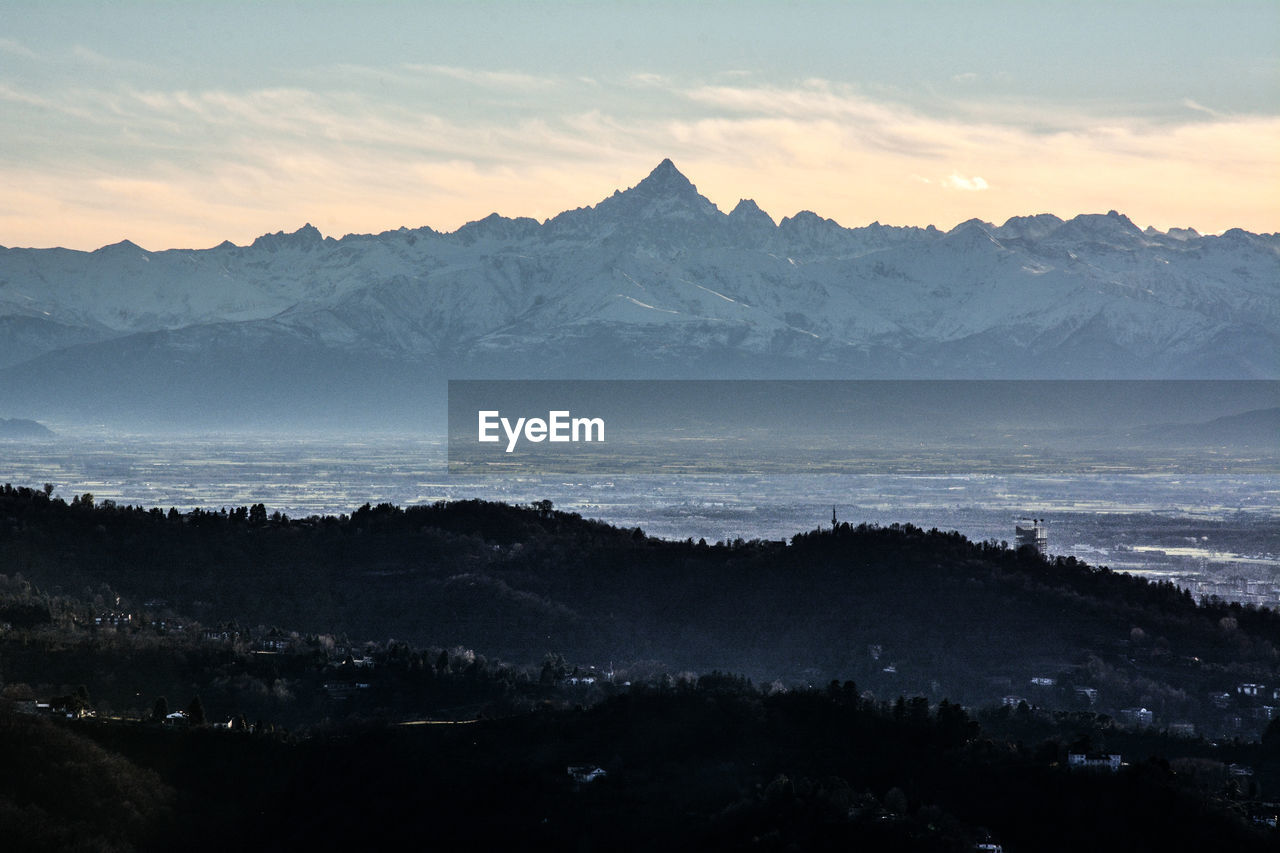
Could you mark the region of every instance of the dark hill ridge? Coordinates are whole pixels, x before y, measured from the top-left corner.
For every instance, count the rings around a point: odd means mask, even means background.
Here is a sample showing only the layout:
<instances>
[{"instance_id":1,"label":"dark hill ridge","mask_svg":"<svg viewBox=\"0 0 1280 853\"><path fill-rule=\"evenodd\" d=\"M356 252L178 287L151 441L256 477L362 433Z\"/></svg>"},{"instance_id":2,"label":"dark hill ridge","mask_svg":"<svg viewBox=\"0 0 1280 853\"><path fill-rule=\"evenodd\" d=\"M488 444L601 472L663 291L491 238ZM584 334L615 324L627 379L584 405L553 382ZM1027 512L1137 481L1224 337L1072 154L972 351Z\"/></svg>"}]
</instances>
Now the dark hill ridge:
<instances>
[{"instance_id":1,"label":"dark hill ridge","mask_svg":"<svg viewBox=\"0 0 1280 853\"><path fill-rule=\"evenodd\" d=\"M30 438L46 438L53 437L55 433L42 424L34 420L15 418L10 419L0 418L0 439L7 438L25 439Z\"/></svg>"},{"instance_id":2,"label":"dark hill ridge","mask_svg":"<svg viewBox=\"0 0 1280 853\"><path fill-rule=\"evenodd\" d=\"M1266 450L1274 450L1280 446L1280 407L1254 410L1233 415L1225 415L1206 422L1187 424L1170 424L1150 427L1139 432L1137 437L1168 445L1183 442L1188 444L1250 446Z\"/></svg>"},{"instance_id":3,"label":"dark hill ridge","mask_svg":"<svg viewBox=\"0 0 1280 853\"><path fill-rule=\"evenodd\" d=\"M1275 613L1219 604L1199 605L1177 588L1059 558L1052 561L994 543L973 543L956 533L902 526L848 526L796 535L791 542L740 542L717 545L662 541L542 506L527 508L472 501L406 508L365 506L346 516L291 520L268 516L264 508L181 514L47 498L41 491L7 488L0 500L0 559L43 588L95 589L106 582L134 603L158 599L207 623L233 620L374 639L393 637L421 645L462 643L517 662L535 662L551 651L583 663L656 660L673 671L737 671L762 681L852 678L881 695L914 694L984 705L1010 694L1065 708L1084 701L1074 687L1096 689L1098 709L1149 708L1161 723L1189 721L1210 732L1228 724L1207 698L1245 681L1276 684L1280 621ZM1032 677L1054 677L1056 687L1029 696Z\"/></svg>"}]
</instances>

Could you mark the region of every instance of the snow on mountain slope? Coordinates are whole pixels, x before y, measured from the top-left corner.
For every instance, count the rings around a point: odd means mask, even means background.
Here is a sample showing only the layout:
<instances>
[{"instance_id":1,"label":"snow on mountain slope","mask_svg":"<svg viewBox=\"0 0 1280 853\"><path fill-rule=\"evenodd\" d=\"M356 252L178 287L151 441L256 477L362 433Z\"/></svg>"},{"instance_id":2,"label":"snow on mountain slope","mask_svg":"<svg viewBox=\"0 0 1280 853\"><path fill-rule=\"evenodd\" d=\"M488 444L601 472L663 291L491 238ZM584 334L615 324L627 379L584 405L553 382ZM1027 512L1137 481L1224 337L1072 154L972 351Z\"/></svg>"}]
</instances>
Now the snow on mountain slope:
<instances>
[{"instance_id":1,"label":"snow on mountain slope","mask_svg":"<svg viewBox=\"0 0 1280 853\"><path fill-rule=\"evenodd\" d=\"M150 253L127 241L88 253L63 250L0 250L0 309L6 314L42 315L66 324L122 332L179 328L201 322L254 320L268 317L301 300L323 298L341 284L327 275L317 275L308 255L327 248L315 229L307 226L291 235L276 234L261 238L248 248L225 244L205 251L177 250ZM307 269L310 275L298 276L299 269Z\"/></svg>"},{"instance_id":2,"label":"snow on mountain slope","mask_svg":"<svg viewBox=\"0 0 1280 853\"><path fill-rule=\"evenodd\" d=\"M1205 238L1190 230L1144 231L1116 211L1063 219L1047 214L1012 218L1000 226L971 219L949 231L872 225L849 229L806 210L776 222L747 198L724 214L666 159L635 187L543 222L492 215L446 235L425 228L325 239L314 227L262 236L250 246L147 252L127 241L95 251L0 249L0 324L22 340L0 350L0 368L92 342L105 360L135 351L122 338L171 331L148 346L232 351L251 326L263 340L396 361L465 365L481 360L495 372L521 376L539 352L559 353L560 366L590 360L597 373L642 365L696 375L701 366L745 376L770 363L791 374L878 376L1025 376L1043 370L1078 377L1280 377L1280 237L1238 231ZM17 381L14 367L0 381Z\"/></svg>"}]
</instances>

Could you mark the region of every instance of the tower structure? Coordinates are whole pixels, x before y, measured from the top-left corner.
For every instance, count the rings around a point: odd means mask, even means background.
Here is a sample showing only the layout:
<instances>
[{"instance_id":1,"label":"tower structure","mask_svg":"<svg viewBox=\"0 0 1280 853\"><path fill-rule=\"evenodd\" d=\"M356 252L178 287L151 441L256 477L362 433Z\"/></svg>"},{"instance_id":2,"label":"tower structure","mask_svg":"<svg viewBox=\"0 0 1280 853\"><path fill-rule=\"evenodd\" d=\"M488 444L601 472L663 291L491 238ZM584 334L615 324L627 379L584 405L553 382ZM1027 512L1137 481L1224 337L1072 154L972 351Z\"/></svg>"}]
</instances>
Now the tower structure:
<instances>
[{"instance_id":1,"label":"tower structure","mask_svg":"<svg viewBox=\"0 0 1280 853\"><path fill-rule=\"evenodd\" d=\"M1026 547L1033 547L1042 556L1047 556L1047 527L1044 519L1020 518L1015 521L1015 547L1019 549Z\"/></svg>"}]
</instances>

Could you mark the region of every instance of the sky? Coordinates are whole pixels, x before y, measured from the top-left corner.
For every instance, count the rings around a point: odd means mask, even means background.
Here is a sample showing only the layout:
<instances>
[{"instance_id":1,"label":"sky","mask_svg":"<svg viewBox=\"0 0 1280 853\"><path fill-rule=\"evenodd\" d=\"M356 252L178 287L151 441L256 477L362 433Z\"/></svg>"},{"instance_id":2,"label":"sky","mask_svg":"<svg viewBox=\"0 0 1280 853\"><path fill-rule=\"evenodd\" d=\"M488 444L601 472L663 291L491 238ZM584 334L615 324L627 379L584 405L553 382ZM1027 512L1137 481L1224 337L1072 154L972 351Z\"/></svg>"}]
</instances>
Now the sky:
<instances>
[{"instance_id":1,"label":"sky","mask_svg":"<svg viewBox=\"0 0 1280 853\"><path fill-rule=\"evenodd\" d=\"M446 232L493 212L544 219L634 185L667 157L722 211L749 197L777 220L807 209L851 227L872 223L949 227L974 217L999 224L1011 216L1049 212L1064 217L1119 209L1141 226L1280 232L1280 2L1060 1L1056 2L565 2L20 2L0 0L0 245L91 249L128 239L148 249L201 248L312 224L329 236L428 226Z\"/></svg>"}]
</instances>

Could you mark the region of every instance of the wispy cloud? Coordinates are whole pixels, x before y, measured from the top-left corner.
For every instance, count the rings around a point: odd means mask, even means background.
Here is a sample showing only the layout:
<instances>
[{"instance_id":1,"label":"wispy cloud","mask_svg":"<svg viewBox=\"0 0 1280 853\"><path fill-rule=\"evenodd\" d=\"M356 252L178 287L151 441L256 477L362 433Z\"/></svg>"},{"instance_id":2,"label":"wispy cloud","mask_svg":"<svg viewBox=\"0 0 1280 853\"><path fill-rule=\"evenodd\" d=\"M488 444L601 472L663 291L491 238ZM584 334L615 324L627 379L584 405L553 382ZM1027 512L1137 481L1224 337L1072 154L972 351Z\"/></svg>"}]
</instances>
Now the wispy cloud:
<instances>
[{"instance_id":1,"label":"wispy cloud","mask_svg":"<svg viewBox=\"0 0 1280 853\"><path fill-rule=\"evenodd\" d=\"M0 82L0 101L6 101L45 108L53 105L50 100L30 92L22 91L6 83Z\"/></svg>"},{"instance_id":2,"label":"wispy cloud","mask_svg":"<svg viewBox=\"0 0 1280 853\"><path fill-rule=\"evenodd\" d=\"M1209 107L1205 106L1190 98L1185 98L1181 103L1188 109L1206 114L1216 118L1222 118L1224 114Z\"/></svg>"},{"instance_id":3,"label":"wispy cloud","mask_svg":"<svg viewBox=\"0 0 1280 853\"><path fill-rule=\"evenodd\" d=\"M32 92L0 76L0 98L15 119L0 131L0 157L0 180L8 196L0 207L0 243L93 247L127 237L147 246L212 245L227 237L237 242L309 220L333 235L423 224L448 230L493 211L541 218L600 199L639 180L659 160L670 155L707 196L727 210L740 197L752 197L777 218L808 208L849 225L879 221L947 226L974 216L997 222L1012 215L1047 211L1065 215L1116 208L1145 224L1276 230L1280 192L1280 116L1224 116L1197 108L1181 123L1094 115L1078 110L1016 110L1008 104L959 103L934 111L828 81L808 80L789 87L752 85L750 77L690 86L654 74L583 80L423 65L377 69L346 67L299 75L293 84L242 91L111 84ZM469 99L439 96L460 81L501 98L515 93L522 109L474 110ZM57 134L40 134L46 113L61 116Z\"/></svg>"},{"instance_id":4,"label":"wispy cloud","mask_svg":"<svg viewBox=\"0 0 1280 853\"><path fill-rule=\"evenodd\" d=\"M983 191L989 189L989 185L985 179L979 176L966 177L954 172L949 176L940 182L941 185L948 188L969 191Z\"/></svg>"},{"instance_id":5,"label":"wispy cloud","mask_svg":"<svg viewBox=\"0 0 1280 853\"><path fill-rule=\"evenodd\" d=\"M9 38L0 37L0 52L28 59L37 59L38 55L19 41Z\"/></svg>"},{"instance_id":6,"label":"wispy cloud","mask_svg":"<svg viewBox=\"0 0 1280 853\"><path fill-rule=\"evenodd\" d=\"M79 63L96 68L101 72L126 73L152 72L156 69L147 63L130 58L106 55L80 44L76 44L71 46L70 53L71 57Z\"/></svg>"},{"instance_id":7,"label":"wispy cloud","mask_svg":"<svg viewBox=\"0 0 1280 853\"><path fill-rule=\"evenodd\" d=\"M650 72L638 72L628 75L625 79L626 82L634 86L656 88L667 88L670 84L670 79L664 75Z\"/></svg>"},{"instance_id":8,"label":"wispy cloud","mask_svg":"<svg viewBox=\"0 0 1280 853\"><path fill-rule=\"evenodd\" d=\"M420 64L405 64L404 68L409 71L443 77L473 85L504 90L521 90L528 91L551 88L558 82L551 77L515 72L480 70L453 66Z\"/></svg>"}]
</instances>

